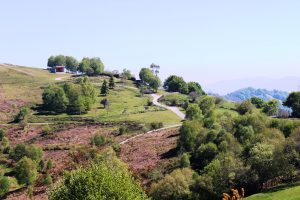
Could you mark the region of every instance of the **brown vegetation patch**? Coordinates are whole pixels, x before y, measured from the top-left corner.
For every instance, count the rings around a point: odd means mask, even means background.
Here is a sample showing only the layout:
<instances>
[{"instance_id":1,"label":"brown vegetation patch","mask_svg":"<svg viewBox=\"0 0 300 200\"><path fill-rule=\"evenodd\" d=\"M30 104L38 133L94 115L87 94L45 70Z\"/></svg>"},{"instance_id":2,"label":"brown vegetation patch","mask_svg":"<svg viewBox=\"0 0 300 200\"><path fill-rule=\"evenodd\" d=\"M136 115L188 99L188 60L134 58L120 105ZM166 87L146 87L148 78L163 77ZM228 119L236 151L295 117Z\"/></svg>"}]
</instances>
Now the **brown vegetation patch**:
<instances>
[{"instance_id":1,"label":"brown vegetation patch","mask_svg":"<svg viewBox=\"0 0 300 200\"><path fill-rule=\"evenodd\" d=\"M127 163L134 173L139 173L146 170L150 170L156 166L160 162L168 157L165 157L166 153L171 152L176 146L177 141L178 137L172 137L178 134L178 127L173 129L169 129L151 133L152 134L146 134L136 138L123 145L122 146L120 154L120 158Z\"/></svg>"}]
</instances>

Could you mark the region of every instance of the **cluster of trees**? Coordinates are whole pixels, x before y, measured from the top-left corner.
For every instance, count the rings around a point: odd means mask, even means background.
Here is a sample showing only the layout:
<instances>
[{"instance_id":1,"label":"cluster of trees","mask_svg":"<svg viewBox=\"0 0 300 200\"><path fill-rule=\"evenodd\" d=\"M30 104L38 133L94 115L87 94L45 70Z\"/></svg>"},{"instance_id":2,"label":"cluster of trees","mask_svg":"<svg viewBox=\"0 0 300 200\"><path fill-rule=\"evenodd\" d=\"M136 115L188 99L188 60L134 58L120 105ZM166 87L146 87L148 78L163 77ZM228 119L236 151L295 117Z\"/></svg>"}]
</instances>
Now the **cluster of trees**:
<instances>
[{"instance_id":1,"label":"cluster of trees","mask_svg":"<svg viewBox=\"0 0 300 200\"><path fill-rule=\"evenodd\" d=\"M29 195L32 195L32 188L38 179L39 173L43 174L42 175L41 183L47 185L52 184L52 178L49 173L49 171L53 166L52 160L45 161L43 158L43 152L42 148L33 144L29 145L21 143L17 145L13 148L10 146L9 141L5 136L4 132L1 128L0 130L1 154L5 154L14 162L15 162L13 171L18 183L24 185L28 186L29 190ZM10 188L10 181L4 176L0 173L0 198L4 196L8 192Z\"/></svg>"},{"instance_id":2,"label":"cluster of trees","mask_svg":"<svg viewBox=\"0 0 300 200\"><path fill-rule=\"evenodd\" d=\"M90 58L86 57L81 60L81 62L78 62L75 57L70 56L59 55L55 56L49 56L47 66L50 67L61 66L65 66L67 70L71 72L75 72L79 71L88 75L99 75L104 72L104 65L101 60L100 58L96 57Z\"/></svg>"},{"instance_id":3,"label":"cluster of trees","mask_svg":"<svg viewBox=\"0 0 300 200\"><path fill-rule=\"evenodd\" d=\"M57 113L61 113L66 112L72 114L80 114L90 110L92 106L95 101L96 93L94 87L87 77L80 78L74 83L69 82L62 85L58 85L54 84L47 87L42 94L43 104L44 109L53 112Z\"/></svg>"},{"instance_id":4,"label":"cluster of trees","mask_svg":"<svg viewBox=\"0 0 300 200\"><path fill-rule=\"evenodd\" d=\"M140 79L144 85L149 86L155 92L157 92L158 89L161 84L161 82L158 76L156 71L152 71L151 69L147 68L142 68L140 71L139 75Z\"/></svg>"},{"instance_id":5,"label":"cluster of trees","mask_svg":"<svg viewBox=\"0 0 300 200\"><path fill-rule=\"evenodd\" d=\"M242 115L246 113L250 113L254 111L254 108L261 109L262 111L263 112L269 116L276 116L278 115L279 107L279 101L275 99L267 101L265 101L257 97L252 97L251 99L247 100L244 101L239 104L237 108L237 111Z\"/></svg>"},{"instance_id":6,"label":"cluster of trees","mask_svg":"<svg viewBox=\"0 0 300 200\"><path fill-rule=\"evenodd\" d=\"M163 86L167 91L172 92L178 92L184 94L198 95L199 96L204 95L205 93L202 89L201 85L199 83L195 82L190 82L186 83L183 78L175 75L170 75L165 81Z\"/></svg>"},{"instance_id":7,"label":"cluster of trees","mask_svg":"<svg viewBox=\"0 0 300 200\"><path fill-rule=\"evenodd\" d=\"M178 169L166 176L157 183L153 184L151 188L151 194L154 199L216 199L221 198L222 193L230 191L233 188L245 188L247 195L257 192L271 183L276 180L274 184L281 180L291 180L300 168L299 160L300 156L299 138L300 138L300 122L295 120L270 118L256 107L262 108L262 111L267 110L272 113L277 104L273 101L269 102L262 102L257 99L246 101L237 107L240 114L234 114L228 111L220 112L218 103L216 97L204 96L197 103L189 104L186 113L186 120L180 130L180 137L177 144L178 152L182 155L180 164L183 169Z\"/></svg>"}]
</instances>

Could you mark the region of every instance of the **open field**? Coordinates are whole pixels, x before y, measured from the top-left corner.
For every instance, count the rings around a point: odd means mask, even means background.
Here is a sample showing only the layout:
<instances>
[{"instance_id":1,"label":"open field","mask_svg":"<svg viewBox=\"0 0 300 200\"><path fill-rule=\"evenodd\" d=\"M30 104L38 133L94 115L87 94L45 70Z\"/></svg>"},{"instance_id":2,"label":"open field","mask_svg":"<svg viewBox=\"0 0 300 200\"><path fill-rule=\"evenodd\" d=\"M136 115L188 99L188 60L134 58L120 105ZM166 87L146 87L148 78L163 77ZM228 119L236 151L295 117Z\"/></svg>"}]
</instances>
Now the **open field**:
<instances>
[{"instance_id":1,"label":"open field","mask_svg":"<svg viewBox=\"0 0 300 200\"><path fill-rule=\"evenodd\" d=\"M5 122L10 121L13 115L15 115L19 108L25 105L32 104L41 103L42 99L41 100L42 88L51 83L58 82L55 78L62 77L62 80L67 80L70 75L66 74L52 74L45 70L37 68L22 67L18 66L6 65L0 65L0 122Z\"/></svg>"}]
</instances>

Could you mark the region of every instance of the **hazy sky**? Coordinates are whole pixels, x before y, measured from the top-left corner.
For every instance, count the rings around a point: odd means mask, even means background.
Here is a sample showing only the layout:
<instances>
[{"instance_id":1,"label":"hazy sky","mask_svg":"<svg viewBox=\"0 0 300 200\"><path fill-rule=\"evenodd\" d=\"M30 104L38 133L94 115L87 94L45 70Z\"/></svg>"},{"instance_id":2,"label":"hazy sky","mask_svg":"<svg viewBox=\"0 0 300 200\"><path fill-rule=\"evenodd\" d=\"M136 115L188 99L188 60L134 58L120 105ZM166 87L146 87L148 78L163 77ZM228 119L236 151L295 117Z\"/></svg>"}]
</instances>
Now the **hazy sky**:
<instances>
[{"instance_id":1,"label":"hazy sky","mask_svg":"<svg viewBox=\"0 0 300 200\"><path fill-rule=\"evenodd\" d=\"M300 75L300 0L282 0L210 0L185 1L165 0L109 0L104 1L80 0L53 0L49 1L33 0L20 1L14 0L0 0L0 63L3 62L31 66L45 67L48 56L58 54L72 55L79 59L85 56L95 56L100 57L108 69L120 69L127 68L137 73L140 67L147 67L153 62L161 66L161 75L164 79L169 74L182 75L185 79L199 81L202 85L217 82L221 80L236 79L247 77L279 77Z\"/></svg>"}]
</instances>

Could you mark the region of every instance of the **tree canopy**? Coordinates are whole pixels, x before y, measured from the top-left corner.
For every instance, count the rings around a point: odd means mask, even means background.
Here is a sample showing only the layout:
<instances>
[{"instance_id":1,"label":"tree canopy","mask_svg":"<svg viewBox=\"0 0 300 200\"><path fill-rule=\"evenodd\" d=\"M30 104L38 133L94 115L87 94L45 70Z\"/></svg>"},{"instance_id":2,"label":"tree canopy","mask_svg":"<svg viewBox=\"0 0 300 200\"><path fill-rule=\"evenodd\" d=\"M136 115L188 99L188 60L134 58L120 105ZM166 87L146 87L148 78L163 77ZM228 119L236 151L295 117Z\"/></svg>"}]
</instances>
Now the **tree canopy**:
<instances>
[{"instance_id":1,"label":"tree canopy","mask_svg":"<svg viewBox=\"0 0 300 200\"><path fill-rule=\"evenodd\" d=\"M101 159L101 161L97 161L89 167L85 168L82 167L78 169L65 174L63 181L59 183L49 195L49 200L66 200L71 199L75 200L88 199L119 199L130 200L134 199L141 200L147 199L146 195L138 183L134 180L132 176L128 171L125 165L120 162L115 156L105 159Z\"/></svg>"},{"instance_id":2,"label":"tree canopy","mask_svg":"<svg viewBox=\"0 0 300 200\"><path fill-rule=\"evenodd\" d=\"M293 92L291 93L290 93L288 97L284 103L284 105L291 108L292 110L292 116L295 117L300 118L300 92Z\"/></svg>"},{"instance_id":3,"label":"tree canopy","mask_svg":"<svg viewBox=\"0 0 300 200\"><path fill-rule=\"evenodd\" d=\"M101 60L100 58L96 57L90 58L87 57L83 58L79 65L79 71L88 75L99 75L104 72L104 65Z\"/></svg>"}]
</instances>

